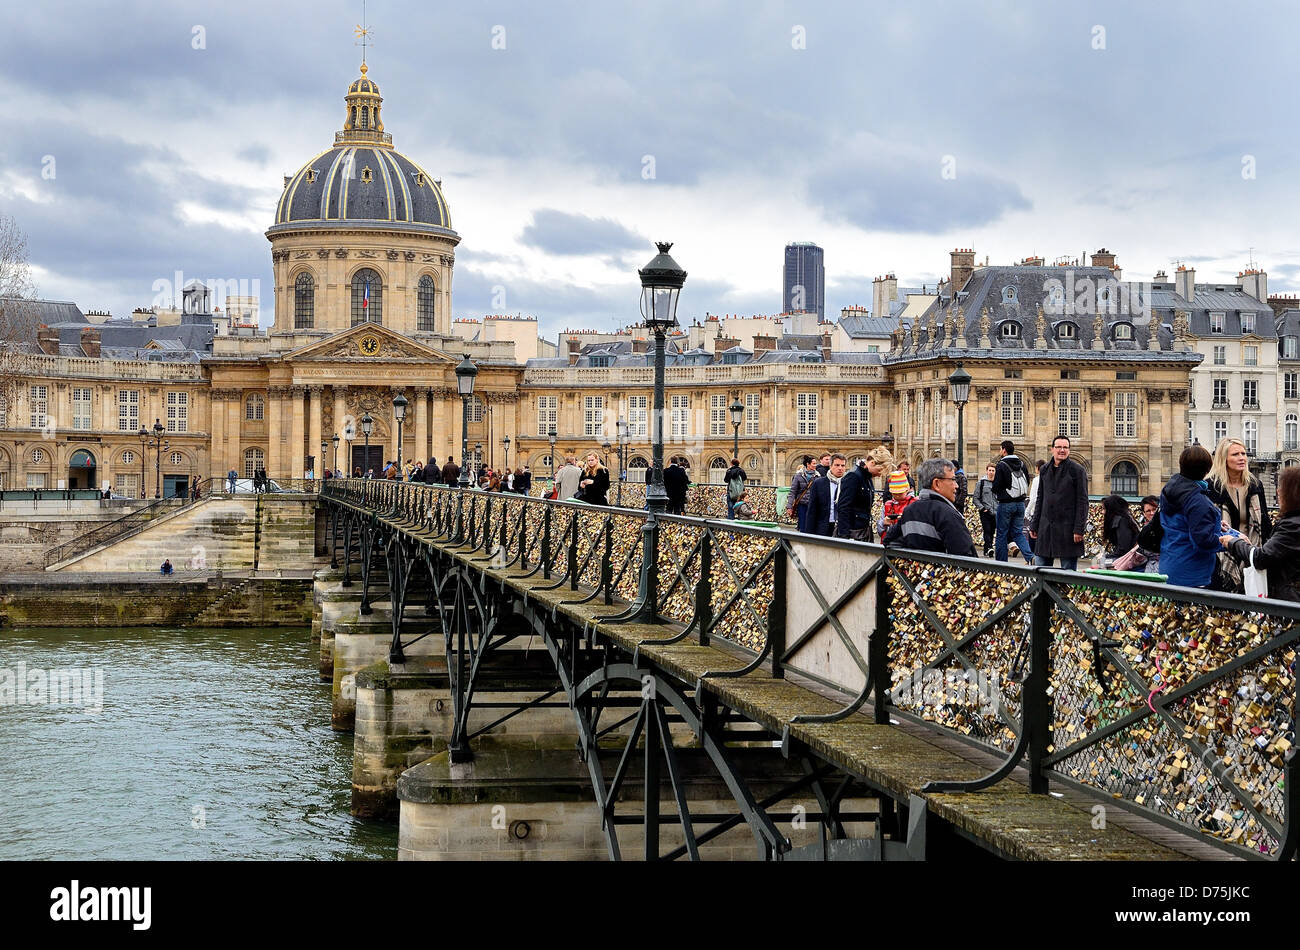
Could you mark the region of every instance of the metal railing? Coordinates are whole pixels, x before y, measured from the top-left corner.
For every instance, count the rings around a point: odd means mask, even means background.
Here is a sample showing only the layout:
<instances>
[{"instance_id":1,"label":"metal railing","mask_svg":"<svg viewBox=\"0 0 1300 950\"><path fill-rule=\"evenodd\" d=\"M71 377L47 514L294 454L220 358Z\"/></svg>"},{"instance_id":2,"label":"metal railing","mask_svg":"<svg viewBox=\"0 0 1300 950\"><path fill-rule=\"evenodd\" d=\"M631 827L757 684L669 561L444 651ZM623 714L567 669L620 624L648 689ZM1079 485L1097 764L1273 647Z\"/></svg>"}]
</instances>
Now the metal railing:
<instances>
[{"instance_id":1,"label":"metal railing","mask_svg":"<svg viewBox=\"0 0 1300 950\"><path fill-rule=\"evenodd\" d=\"M166 511L183 506L185 499L171 497L154 500L147 505L117 519L104 523L77 537L46 551L43 558L43 566L47 567L83 553L107 542L126 538L137 533Z\"/></svg>"},{"instance_id":2,"label":"metal railing","mask_svg":"<svg viewBox=\"0 0 1300 950\"><path fill-rule=\"evenodd\" d=\"M1298 784L1293 751L1296 711L1295 657L1300 639L1300 605L1057 570L1035 569L684 517L659 517L656 615L681 626L644 644L723 639L751 657L739 667L706 673L699 680L735 677L763 668L776 678L795 672L845 695L844 709L826 716L796 716L793 723L837 721L867 707L878 723L905 717L1006 757L1002 766L978 782L929 784L927 791L978 791L1002 780L1018 765L1028 768L1032 792L1046 792L1050 781L1075 787L1187 833L1203 835L1234 854L1285 859L1296 855ZM343 479L326 484L323 498L366 511L416 538L480 550L494 568L517 568L575 592L574 602L628 603L610 622L634 616L648 588L642 573L644 512L416 484Z\"/></svg>"}]
</instances>

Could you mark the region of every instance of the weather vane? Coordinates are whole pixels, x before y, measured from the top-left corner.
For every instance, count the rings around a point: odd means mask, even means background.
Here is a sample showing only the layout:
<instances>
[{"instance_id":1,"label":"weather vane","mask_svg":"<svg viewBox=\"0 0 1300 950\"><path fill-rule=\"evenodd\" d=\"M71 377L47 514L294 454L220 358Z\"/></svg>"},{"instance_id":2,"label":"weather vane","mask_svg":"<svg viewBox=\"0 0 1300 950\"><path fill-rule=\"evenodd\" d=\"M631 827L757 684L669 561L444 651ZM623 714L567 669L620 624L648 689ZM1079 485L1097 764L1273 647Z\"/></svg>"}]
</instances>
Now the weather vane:
<instances>
[{"instance_id":1,"label":"weather vane","mask_svg":"<svg viewBox=\"0 0 1300 950\"><path fill-rule=\"evenodd\" d=\"M373 43L373 30L367 27L366 7L365 0L363 0L363 22L355 27L355 36L361 41L353 45L360 45L363 50L363 65L366 61L366 49L369 43Z\"/></svg>"}]
</instances>

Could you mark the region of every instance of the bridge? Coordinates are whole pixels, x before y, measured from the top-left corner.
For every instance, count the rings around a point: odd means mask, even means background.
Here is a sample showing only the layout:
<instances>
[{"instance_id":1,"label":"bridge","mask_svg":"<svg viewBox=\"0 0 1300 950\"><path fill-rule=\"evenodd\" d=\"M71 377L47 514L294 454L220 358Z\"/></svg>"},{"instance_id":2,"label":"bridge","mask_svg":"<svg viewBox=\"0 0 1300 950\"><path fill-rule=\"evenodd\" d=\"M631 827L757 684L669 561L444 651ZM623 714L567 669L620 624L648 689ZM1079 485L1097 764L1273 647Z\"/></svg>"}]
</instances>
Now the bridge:
<instances>
[{"instance_id":1,"label":"bridge","mask_svg":"<svg viewBox=\"0 0 1300 950\"><path fill-rule=\"evenodd\" d=\"M1295 859L1297 842L1294 734L1300 606L1121 579L922 553L706 519L391 481L335 479L321 487L337 596L355 598L358 620L379 621L387 656L354 676L359 750L363 691L422 686L440 689L436 719L446 733L419 764L387 756L401 815L403 856L420 856L422 832L446 846L449 810L477 808L475 822L514 809L505 837L541 848L528 816L546 798L555 848L570 819L596 829L606 857L902 860L975 853L1022 859ZM552 741L508 742L533 717ZM492 848L494 821L478 841Z\"/></svg>"}]
</instances>

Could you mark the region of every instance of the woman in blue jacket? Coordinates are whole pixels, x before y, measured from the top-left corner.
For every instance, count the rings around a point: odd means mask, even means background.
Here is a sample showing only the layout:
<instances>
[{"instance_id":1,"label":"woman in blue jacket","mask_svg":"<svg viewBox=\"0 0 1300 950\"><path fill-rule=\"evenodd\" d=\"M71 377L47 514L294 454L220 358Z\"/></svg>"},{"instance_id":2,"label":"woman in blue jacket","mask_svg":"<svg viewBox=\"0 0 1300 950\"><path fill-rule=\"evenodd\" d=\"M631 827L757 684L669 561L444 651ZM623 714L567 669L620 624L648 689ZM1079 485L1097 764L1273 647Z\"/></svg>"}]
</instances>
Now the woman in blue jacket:
<instances>
[{"instance_id":1,"label":"woman in blue jacket","mask_svg":"<svg viewBox=\"0 0 1300 950\"><path fill-rule=\"evenodd\" d=\"M1212 465L1211 455L1204 447L1196 444L1183 450L1179 458L1179 473L1171 478L1161 493L1160 518L1163 535L1160 552L1160 570L1168 576L1168 583L1182 586L1205 588L1211 585L1223 533L1220 512L1208 495L1205 479Z\"/></svg>"}]
</instances>

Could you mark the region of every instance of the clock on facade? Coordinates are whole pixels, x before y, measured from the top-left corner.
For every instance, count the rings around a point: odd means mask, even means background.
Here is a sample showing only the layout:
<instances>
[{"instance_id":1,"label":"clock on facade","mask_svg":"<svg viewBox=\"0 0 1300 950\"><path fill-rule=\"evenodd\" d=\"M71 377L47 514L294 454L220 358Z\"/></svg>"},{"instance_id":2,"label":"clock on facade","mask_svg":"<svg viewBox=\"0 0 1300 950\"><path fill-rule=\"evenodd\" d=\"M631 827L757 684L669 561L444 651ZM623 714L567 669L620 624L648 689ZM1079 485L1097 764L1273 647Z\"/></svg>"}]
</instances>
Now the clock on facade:
<instances>
[{"instance_id":1,"label":"clock on facade","mask_svg":"<svg viewBox=\"0 0 1300 950\"><path fill-rule=\"evenodd\" d=\"M358 344L361 354L367 356L374 356L378 354L381 348L381 342L379 337L374 334L366 334L359 339Z\"/></svg>"}]
</instances>

